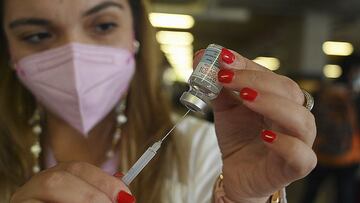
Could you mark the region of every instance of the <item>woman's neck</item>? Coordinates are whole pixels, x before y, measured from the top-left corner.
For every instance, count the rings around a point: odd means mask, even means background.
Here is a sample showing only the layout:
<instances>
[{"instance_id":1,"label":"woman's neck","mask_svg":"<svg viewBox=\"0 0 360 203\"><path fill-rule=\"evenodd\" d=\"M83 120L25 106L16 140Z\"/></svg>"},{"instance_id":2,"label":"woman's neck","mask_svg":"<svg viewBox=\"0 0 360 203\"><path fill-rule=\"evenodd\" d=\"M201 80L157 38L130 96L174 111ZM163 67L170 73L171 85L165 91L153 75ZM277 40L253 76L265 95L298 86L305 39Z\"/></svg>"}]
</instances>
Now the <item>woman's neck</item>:
<instances>
[{"instance_id":1,"label":"woman's neck","mask_svg":"<svg viewBox=\"0 0 360 203\"><path fill-rule=\"evenodd\" d=\"M45 143L50 145L56 160L59 162L74 161L83 161L100 166L104 160L107 149L110 149L113 135L116 129L116 116L114 112L111 112L100 122L92 129L86 137L55 115L47 112L45 138Z\"/></svg>"}]
</instances>

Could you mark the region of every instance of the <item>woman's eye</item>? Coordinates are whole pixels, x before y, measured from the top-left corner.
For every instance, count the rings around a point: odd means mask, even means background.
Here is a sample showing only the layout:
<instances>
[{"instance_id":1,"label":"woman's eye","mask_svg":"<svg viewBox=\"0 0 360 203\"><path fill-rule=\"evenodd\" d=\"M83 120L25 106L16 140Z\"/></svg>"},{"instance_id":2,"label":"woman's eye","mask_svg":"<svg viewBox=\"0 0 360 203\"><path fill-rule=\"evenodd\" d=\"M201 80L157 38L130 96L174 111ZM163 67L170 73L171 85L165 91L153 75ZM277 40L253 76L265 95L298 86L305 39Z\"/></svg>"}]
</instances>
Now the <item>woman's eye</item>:
<instances>
[{"instance_id":1,"label":"woman's eye","mask_svg":"<svg viewBox=\"0 0 360 203\"><path fill-rule=\"evenodd\" d=\"M96 24L95 31L98 33L106 33L112 30L117 27L117 24L115 23L102 23L97 25Z\"/></svg>"},{"instance_id":2,"label":"woman's eye","mask_svg":"<svg viewBox=\"0 0 360 203\"><path fill-rule=\"evenodd\" d=\"M40 33L31 34L24 37L23 38L24 41L34 44L40 43L41 42L52 37L52 35L48 32L38 32Z\"/></svg>"}]
</instances>

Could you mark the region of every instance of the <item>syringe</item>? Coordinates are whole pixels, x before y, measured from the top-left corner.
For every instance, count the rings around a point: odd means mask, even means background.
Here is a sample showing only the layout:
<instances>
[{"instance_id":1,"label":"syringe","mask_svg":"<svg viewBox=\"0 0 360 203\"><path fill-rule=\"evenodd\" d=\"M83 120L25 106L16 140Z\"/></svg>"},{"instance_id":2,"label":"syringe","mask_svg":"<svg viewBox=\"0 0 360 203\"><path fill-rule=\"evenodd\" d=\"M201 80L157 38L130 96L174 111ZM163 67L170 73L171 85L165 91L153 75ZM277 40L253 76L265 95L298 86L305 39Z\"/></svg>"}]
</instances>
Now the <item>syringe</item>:
<instances>
[{"instance_id":1,"label":"syringe","mask_svg":"<svg viewBox=\"0 0 360 203\"><path fill-rule=\"evenodd\" d=\"M143 169L152 159L160 148L162 143L170 134L177 126L186 117L190 111L189 109L184 115L173 127L162 139L156 142L143 153L143 154L130 169L123 177L122 180L126 185L130 185L130 184L137 176Z\"/></svg>"}]
</instances>

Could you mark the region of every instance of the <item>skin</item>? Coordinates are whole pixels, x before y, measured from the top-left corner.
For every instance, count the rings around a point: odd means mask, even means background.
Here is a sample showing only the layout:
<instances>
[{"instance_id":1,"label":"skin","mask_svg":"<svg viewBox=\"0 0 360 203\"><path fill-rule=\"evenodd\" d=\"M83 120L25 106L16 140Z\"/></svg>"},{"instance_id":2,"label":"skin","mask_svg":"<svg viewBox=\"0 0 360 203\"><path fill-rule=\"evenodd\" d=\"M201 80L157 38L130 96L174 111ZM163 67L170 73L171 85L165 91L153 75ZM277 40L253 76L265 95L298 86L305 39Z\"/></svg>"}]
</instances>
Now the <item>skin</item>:
<instances>
[{"instance_id":1,"label":"skin","mask_svg":"<svg viewBox=\"0 0 360 203\"><path fill-rule=\"evenodd\" d=\"M220 94L213 102L216 132L223 157L224 188L228 198L238 202L250 203L266 202L271 194L285 187L294 181L304 177L315 167L317 159L312 147L316 134L316 126L313 114L303 106L304 102L304 96L298 85L291 79L274 73L235 52L231 51L235 56L235 61L230 65L221 60L220 64L221 68L234 71L234 79L229 83L223 84L224 88ZM240 92L245 86L258 92L257 98L253 101L242 100L233 91ZM271 130L277 134L277 138L271 143L264 142L260 137L261 130ZM199 62L205 51L201 50L195 55L195 65Z\"/></svg>"},{"instance_id":2,"label":"skin","mask_svg":"<svg viewBox=\"0 0 360 203\"><path fill-rule=\"evenodd\" d=\"M5 4L5 31L8 39L10 52L14 63L27 56L70 43L74 42L98 45L106 45L134 51L133 42L133 28L131 10L127 0L117 0L112 4L95 12L89 12L94 8L110 1L100 0L58 0L54 1L32 0L7 0ZM99 166L104 160L106 151L111 145L111 136L115 128L115 116L112 112L90 132L88 140L61 119L45 109L47 116L47 141L51 146L58 162L64 162L53 168L40 173L34 177L14 194L11 202L24 202L29 200L43 202L115 202L117 193L121 190L129 191L121 181L104 173L93 165ZM19 23L24 19L35 18L48 22L40 24Z\"/></svg>"},{"instance_id":3,"label":"skin","mask_svg":"<svg viewBox=\"0 0 360 203\"><path fill-rule=\"evenodd\" d=\"M219 143L223 158L224 184L226 193L229 198L237 202L265 202L272 193L284 187L295 180L302 178L312 170L316 163L316 156L311 148L316 134L316 129L313 115L303 107L304 97L298 85L289 78L275 74L234 52L236 59L231 65L221 62L222 68L232 69L236 75L230 84L224 84L224 88L218 98L213 101L215 117L215 125ZM26 56L73 42L104 45L126 48L133 51L133 33L131 11L126 0L112 0L122 7L112 6L85 17L85 13L106 0L58 0L54 1L32 0L6 0L5 28L9 43L11 56L14 63ZM53 149L57 160L63 162L55 167L41 172L33 177L13 195L12 202L115 202L116 194L121 190L129 191L121 181L104 173L97 167L104 156L105 151L110 147L111 137L115 116L110 114L91 131L89 139L85 139L67 124L50 112L46 112L48 116L48 141ZM36 17L50 21L50 25L32 25L8 26L13 22L19 19ZM232 91L239 91L245 87L250 87L258 92L258 96L254 102L243 101ZM272 144L261 141L260 134L263 129L273 130L278 136ZM195 67L203 53L203 49L195 58ZM69 152L69 148L78 150Z\"/></svg>"},{"instance_id":4,"label":"skin","mask_svg":"<svg viewBox=\"0 0 360 203\"><path fill-rule=\"evenodd\" d=\"M114 1L118 6L111 5L96 12L89 13L93 8L109 1L101 0L79 0L75 1L65 0L50 1L32 0L26 2L19 0L6 1L5 12L5 29L13 62L15 63L24 57L73 42L101 45L106 45L120 48L124 48L134 51L133 42L132 16L130 7L126 0L120 0ZM115 128L115 122L114 115L109 115L102 121L90 132L89 139L86 139L66 123L50 112L47 112L48 133L47 140L50 144L58 161L81 160L98 165L103 161L106 149L110 148L111 142L111 136ZM38 18L49 22L45 25L23 24L13 25L21 19ZM70 153L68 148L75 150Z\"/></svg>"}]
</instances>

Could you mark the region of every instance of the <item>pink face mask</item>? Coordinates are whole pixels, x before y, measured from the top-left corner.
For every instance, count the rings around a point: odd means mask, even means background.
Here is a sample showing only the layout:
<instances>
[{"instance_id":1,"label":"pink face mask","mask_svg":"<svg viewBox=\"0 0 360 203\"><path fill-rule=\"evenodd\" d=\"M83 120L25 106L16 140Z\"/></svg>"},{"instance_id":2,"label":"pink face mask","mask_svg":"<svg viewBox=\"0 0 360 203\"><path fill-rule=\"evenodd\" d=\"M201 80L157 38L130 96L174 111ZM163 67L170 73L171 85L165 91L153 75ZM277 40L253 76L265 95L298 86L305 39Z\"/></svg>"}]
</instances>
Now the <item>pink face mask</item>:
<instances>
[{"instance_id":1,"label":"pink face mask","mask_svg":"<svg viewBox=\"0 0 360 203\"><path fill-rule=\"evenodd\" d=\"M125 49L73 43L67 45L37 54L26 57L20 60L16 66L18 76L24 85L34 94L38 101L84 135L85 135L113 109L123 95L127 90L135 71L135 62L133 53Z\"/></svg>"}]
</instances>

